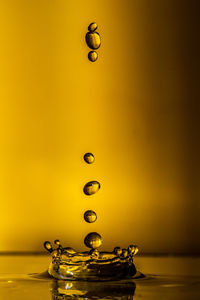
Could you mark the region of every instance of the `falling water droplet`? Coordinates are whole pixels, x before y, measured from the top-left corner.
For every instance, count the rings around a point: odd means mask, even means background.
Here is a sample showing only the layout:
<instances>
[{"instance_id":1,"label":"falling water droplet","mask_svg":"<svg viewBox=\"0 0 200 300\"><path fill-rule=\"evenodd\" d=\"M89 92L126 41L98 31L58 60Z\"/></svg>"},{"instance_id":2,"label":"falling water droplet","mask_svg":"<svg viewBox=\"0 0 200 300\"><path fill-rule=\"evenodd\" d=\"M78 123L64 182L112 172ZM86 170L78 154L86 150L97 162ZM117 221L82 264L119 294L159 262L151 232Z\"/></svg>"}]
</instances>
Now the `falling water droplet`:
<instances>
[{"instance_id":1,"label":"falling water droplet","mask_svg":"<svg viewBox=\"0 0 200 300\"><path fill-rule=\"evenodd\" d=\"M95 62L98 58L98 55L96 51L90 51L88 54L88 58L91 62Z\"/></svg>"},{"instance_id":2,"label":"falling water droplet","mask_svg":"<svg viewBox=\"0 0 200 300\"><path fill-rule=\"evenodd\" d=\"M100 247L102 244L102 238L99 234L95 232L92 232L90 233L85 237L84 242L87 247L90 248L94 249Z\"/></svg>"},{"instance_id":3,"label":"falling water droplet","mask_svg":"<svg viewBox=\"0 0 200 300\"><path fill-rule=\"evenodd\" d=\"M98 27L96 23L94 22L92 23L88 26L88 30L91 32L95 32L93 31L97 30Z\"/></svg>"},{"instance_id":4,"label":"falling water droplet","mask_svg":"<svg viewBox=\"0 0 200 300\"><path fill-rule=\"evenodd\" d=\"M97 218L97 216L95 212L91 210L87 210L84 214L84 218L86 222L91 223L95 222Z\"/></svg>"},{"instance_id":5,"label":"falling water droplet","mask_svg":"<svg viewBox=\"0 0 200 300\"><path fill-rule=\"evenodd\" d=\"M94 163L95 159L94 155L91 153L87 153L84 155L84 159L86 163L90 164Z\"/></svg>"},{"instance_id":6,"label":"falling water droplet","mask_svg":"<svg viewBox=\"0 0 200 300\"><path fill-rule=\"evenodd\" d=\"M86 42L89 48L93 49L94 50L99 48L101 44L101 41L99 33L95 32L87 32L86 37Z\"/></svg>"},{"instance_id":7,"label":"falling water droplet","mask_svg":"<svg viewBox=\"0 0 200 300\"><path fill-rule=\"evenodd\" d=\"M100 188L100 183L97 181L91 181L86 184L85 185L83 190L86 195L92 195L96 193Z\"/></svg>"}]
</instances>

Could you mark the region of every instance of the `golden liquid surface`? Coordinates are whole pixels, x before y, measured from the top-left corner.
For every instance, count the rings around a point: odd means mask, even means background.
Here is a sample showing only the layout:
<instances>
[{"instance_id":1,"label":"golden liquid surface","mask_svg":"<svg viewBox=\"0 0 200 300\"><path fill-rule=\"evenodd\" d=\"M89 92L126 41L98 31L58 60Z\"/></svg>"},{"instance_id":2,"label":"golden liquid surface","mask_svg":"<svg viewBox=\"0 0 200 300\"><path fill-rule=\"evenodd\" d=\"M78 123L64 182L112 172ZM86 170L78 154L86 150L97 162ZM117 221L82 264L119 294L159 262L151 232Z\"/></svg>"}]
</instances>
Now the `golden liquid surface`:
<instances>
[{"instance_id":1,"label":"golden liquid surface","mask_svg":"<svg viewBox=\"0 0 200 300\"><path fill-rule=\"evenodd\" d=\"M144 299L152 300L163 299L185 299L198 300L200 296L200 259L190 257L186 258L180 257L136 257L135 260L136 265L142 272L146 274L145 278L134 280L129 280L104 283L87 283L64 281L56 281L46 277L46 275L42 275L38 276L38 273L45 272L51 259L46 256L0 256L0 299L5 300L15 299L16 300L50 300L55 296L59 296L63 299L67 299L75 297L93 299L117 299Z\"/></svg>"}]
</instances>

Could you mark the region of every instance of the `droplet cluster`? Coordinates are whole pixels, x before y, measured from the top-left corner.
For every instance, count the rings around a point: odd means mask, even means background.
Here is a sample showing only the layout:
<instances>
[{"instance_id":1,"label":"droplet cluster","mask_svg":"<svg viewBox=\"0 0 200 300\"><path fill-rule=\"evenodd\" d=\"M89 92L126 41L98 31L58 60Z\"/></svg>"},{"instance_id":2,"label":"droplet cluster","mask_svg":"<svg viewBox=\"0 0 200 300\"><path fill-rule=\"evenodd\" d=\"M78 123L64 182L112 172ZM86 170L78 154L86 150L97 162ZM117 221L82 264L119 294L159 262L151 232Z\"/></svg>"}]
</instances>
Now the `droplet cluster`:
<instances>
[{"instance_id":1,"label":"droplet cluster","mask_svg":"<svg viewBox=\"0 0 200 300\"><path fill-rule=\"evenodd\" d=\"M98 27L96 23L94 22L88 26L88 31L85 38L86 40L87 46L91 49L93 50L88 53L88 58L91 62L95 62L98 58L98 53L95 51L100 47L101 43L101 39L99 33L97 32L96 31Z\"/></svg>"},{"instance_id":2,"label":"droplet cluster","mask_svg":"<svg viewBox=\"0 0 200 300\"><path fill-rule=\"evenodd\" d=\"M89 248L95 249L101 246L102 244L102 238L99 234L95 232L91 232L85 237L84 241L85 245ZM97 193L100 188L100 183L97 181L91 181L86 183L83 189L84 194L88 196L90 196L96 193ZM94 223L97 219L97 213L92 210L87 210L84 214L84 220L88 223ZM91 153L86 153L84 156L84 160L87 164L91 164L94 163L95 159L94 155Z\"/></svg>"}]
</instances>

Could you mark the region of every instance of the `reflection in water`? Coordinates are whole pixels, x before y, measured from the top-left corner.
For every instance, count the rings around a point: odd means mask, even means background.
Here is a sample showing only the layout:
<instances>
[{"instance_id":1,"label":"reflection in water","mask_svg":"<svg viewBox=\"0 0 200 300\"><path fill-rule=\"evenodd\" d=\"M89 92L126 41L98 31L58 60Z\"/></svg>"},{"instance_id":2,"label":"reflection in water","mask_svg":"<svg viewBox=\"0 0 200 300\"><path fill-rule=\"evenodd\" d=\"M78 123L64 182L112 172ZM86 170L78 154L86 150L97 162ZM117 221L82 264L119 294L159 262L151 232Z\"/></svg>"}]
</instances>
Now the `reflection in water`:
<instances>
[{"instance_id":1,"label":"reflection in water","mask_svg":"<svg viewBox=\"0 0 200 300\"><path fill-rule=\"evenodd\" d=\"M83 300L107 299L114 300L137 300L146 299L150 300L161 299L182 299L200 300L200 276L157 276L153 275L143 277L140 273L136 279L128 279L117 281L102 282L70 281L56 280L50 276L46 271L45 273L39 274L35 273L30 275L24 274L0 274L0 299L5 300L69 300L73 298Z\"/></svg>"},{"instance_id":2,"label":"reflection in water","mask_svg":"<svg viewBox=\"0 0 200 300\"><path fill-rule=\"evenodd\" d=\"M138 257L136 262L147 275L145 277L138 273L132 278L127 278L122 280L105 282L70 281L56 280L50 276L48 272L38 273L45 269L49 258L45 256L0 256L0 300L69 300L73 298L84 300L106 299L115 300L169 300L186 300L200 300L200 258L191 258L181 257L177 258L162 257L158 258L154 257ZM116 249L117 253L120 249ZM158 274L156 275L148 275L151 274Z\"/></svg>"},{"instance_id":3,"label":"reflection in water","mask_svg":"<svg viewBox=\"0 0 200 300\"><path fill-rule=\"evenodd\" d=\"M53 281L52 292L52 300L58 300L70 298L74 298L93 299L114 299L118 300L122 299L124 300L128 300L132 299L135 291L136 286L134 282L103 282L105 283L99 282L92 282L88 283L88 282L77 281L71 282L73 281Z\"/></svg>"}]
</instances>

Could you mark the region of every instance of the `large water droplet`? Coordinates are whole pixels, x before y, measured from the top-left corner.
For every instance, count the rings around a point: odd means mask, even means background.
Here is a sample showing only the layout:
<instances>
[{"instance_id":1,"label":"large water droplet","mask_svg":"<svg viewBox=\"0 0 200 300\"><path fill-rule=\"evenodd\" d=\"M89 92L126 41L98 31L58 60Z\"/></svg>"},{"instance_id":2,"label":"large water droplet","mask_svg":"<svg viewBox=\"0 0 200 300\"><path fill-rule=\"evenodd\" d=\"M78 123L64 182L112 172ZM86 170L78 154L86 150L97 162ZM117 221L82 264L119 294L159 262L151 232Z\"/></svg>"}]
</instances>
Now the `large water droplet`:
<instances>
[{"instance_id":1,"label":"large water droplet","mask_svg":"<svg viewBox=\"0 0 200 300\"><path fill-rule=\"evenodd\" d=\"M86 184L85 185L83 190L86 195L91 195L96 193L100 188L100 183L97 181L91 181Z\"/></svg>"},{"instance_id":2,"label":"large water droplet","mask_svg":"<svg viewBox=\"0 0 200 300\"><path fill-rule=\"evenodd\" d=\"M87 153L84 155L84 159L86 163L90 164L94 163L95 159L94 155L91 153Z\"/></svg>"},{"instance_id":3,"label":"large water droplet","mask_svg":"<svg viewBox=\"0 0 200 300\"><path fill-rule=\"evenodd\" d=\"M87 32L86 37L86 42L89 48L93 49L94 50L99 48L101 44L101 41L99 33L95 32Z\"/></svg>"},{"instance_id":4,"label":"large water droplet","mask_svg":"<svg viewBox=\"0 0 200 300\"><path fill-rule=\"evenodd\" d=\"M99 234L95 232L92 232L90 233L85 237L84 242L87 247L90 248L94 249L100 247L102 244L102 238Z\"/></svg>"},{"instance_id":5,"label":"large water droplet","mask_svg":"<svg viewBox=\"0 0 200 300\"><path fill-rule=\"evenodd\" d=\"M91 223L95 222L97 218L97 216L95 212L91 210L87 210L84 214L84 218L86 222Z\"/></svg>"}]
</instances>

